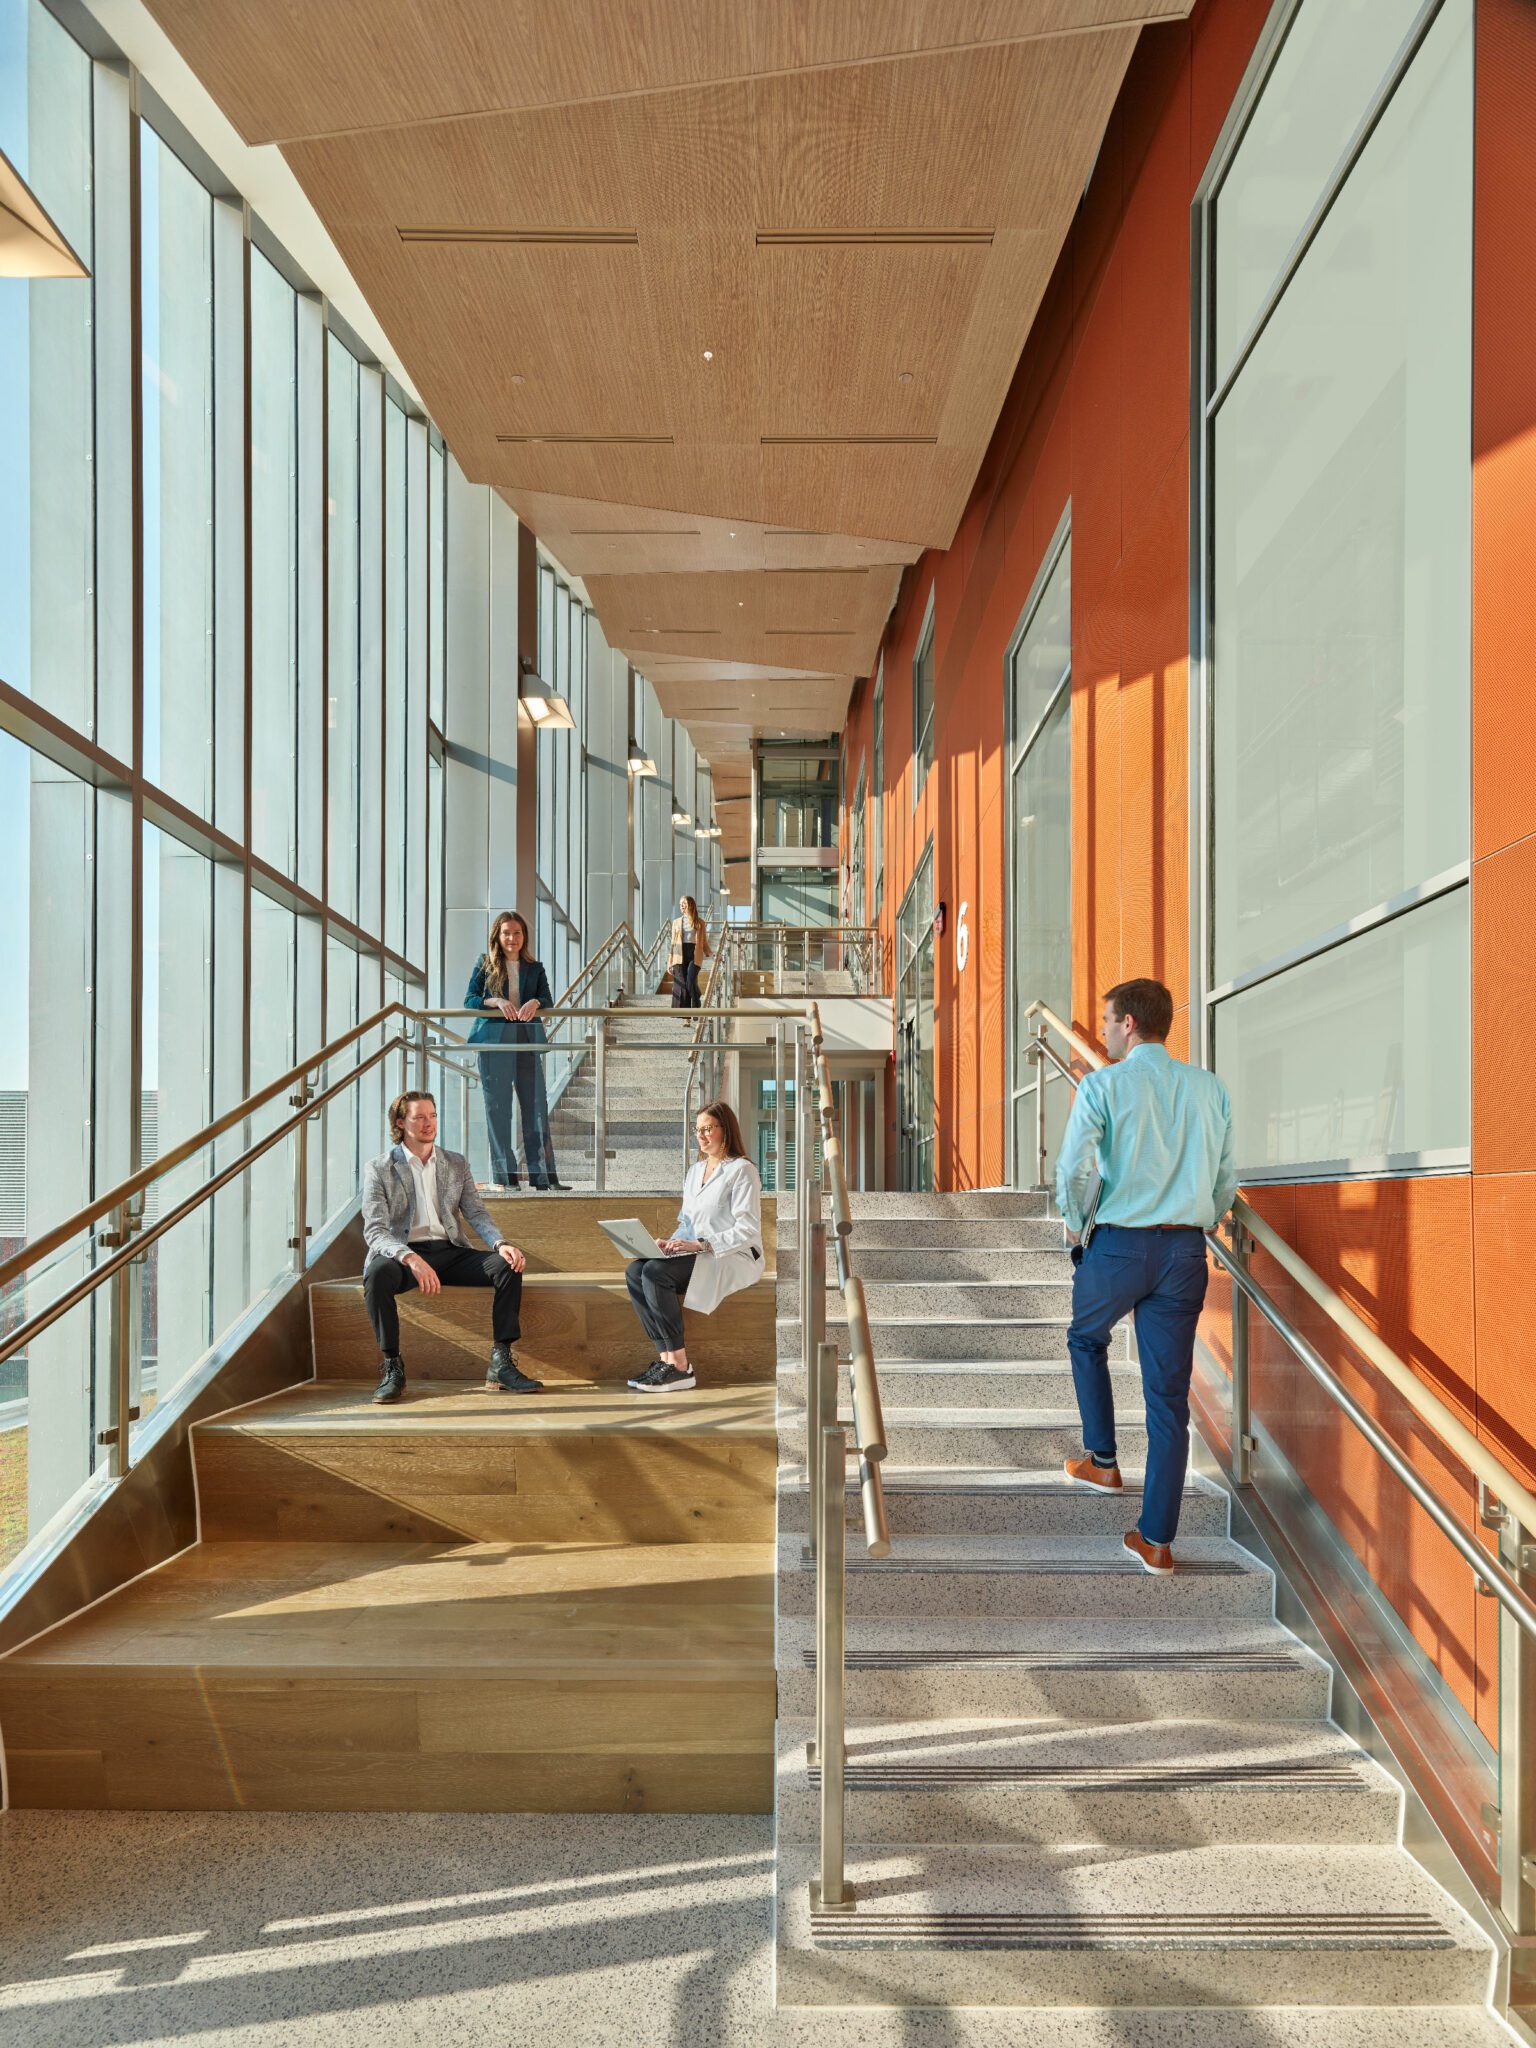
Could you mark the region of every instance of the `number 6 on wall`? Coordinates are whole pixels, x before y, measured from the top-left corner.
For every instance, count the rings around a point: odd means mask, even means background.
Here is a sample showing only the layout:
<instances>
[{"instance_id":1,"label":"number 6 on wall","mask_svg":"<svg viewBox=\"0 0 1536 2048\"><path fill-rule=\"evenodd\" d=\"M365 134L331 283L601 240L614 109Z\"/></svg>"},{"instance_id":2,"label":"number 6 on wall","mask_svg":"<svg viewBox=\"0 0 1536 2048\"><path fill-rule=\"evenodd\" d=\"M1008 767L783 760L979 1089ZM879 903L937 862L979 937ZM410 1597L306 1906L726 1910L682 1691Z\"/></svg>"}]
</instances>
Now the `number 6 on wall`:
<instances>
[{"instance_id":1,"label":"number 6 on wall","mask_svg":"<svg viewBox=\"0 0 1536 2048\"><path fill-rule=\"evenodd\" d=\"M960 902L956 923L955 944L956 972L964 971L967 963L969 951L968 900Z\"/></svg>"}]
</instances>

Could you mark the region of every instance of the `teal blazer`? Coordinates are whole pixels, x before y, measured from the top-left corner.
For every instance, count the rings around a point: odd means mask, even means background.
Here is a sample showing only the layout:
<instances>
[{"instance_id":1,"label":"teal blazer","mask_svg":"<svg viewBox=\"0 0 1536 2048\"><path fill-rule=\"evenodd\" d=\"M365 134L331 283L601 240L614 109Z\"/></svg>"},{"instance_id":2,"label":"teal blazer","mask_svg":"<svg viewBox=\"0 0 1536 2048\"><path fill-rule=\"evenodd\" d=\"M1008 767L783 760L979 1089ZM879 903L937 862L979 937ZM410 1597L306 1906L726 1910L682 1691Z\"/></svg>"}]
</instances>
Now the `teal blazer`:
<instances>
[{"instance_id":1,"label":"teal blazer","mask_svg":"<svg viewBox=\"0 0 1536 2048\"><path fill-rule=\"evenodd\" d=\"M498 1012L490 1012L476 1020L468 1034L470 1043L545 1043L544 1027L539 1019L531 1023L511 1023ZM554 1000L542 963L519 961L517 1003L519 1007L533 999L544 1009L554 1008ZM478 1008L488 1003L484 957L477 962L469 981L463 1004L464 1008Z\"/></svg>"}]
</instances>

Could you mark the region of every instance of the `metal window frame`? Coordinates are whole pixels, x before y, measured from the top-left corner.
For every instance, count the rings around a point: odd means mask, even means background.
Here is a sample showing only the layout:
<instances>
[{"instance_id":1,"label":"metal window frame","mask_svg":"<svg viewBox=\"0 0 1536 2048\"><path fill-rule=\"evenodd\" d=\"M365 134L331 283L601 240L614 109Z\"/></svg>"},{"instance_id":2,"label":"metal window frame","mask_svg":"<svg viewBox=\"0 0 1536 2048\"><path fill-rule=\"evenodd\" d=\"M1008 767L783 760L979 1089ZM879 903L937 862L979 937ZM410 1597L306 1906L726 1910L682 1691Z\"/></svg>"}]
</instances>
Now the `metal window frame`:
<instances>
[{"instance_id":1,"label":"metal window frame","mask_svg":"<svg viewBox=\"0 0 1536 2048\"><path fill-rule=\"evenodd\" d=\"M878 659L871 700L870 797L874 814L874 850L872 894L870 920L872 924L878 924L883 908L884 896L884 805L885 793L884 755L884 651L882 647Z\"/></svg>"},{"instance_id":2,"label":"metal window frame","mask_svg":"<svg viewBox=\"0 0 1536 2048\"><path fill-rule=\"evenodd\" d=\"M1426 0L1389 63L1225 370L1217 368L1215 325L1216 217L1220 193L1305 0L1275 0L1191 202L1190 510L1189 549L1190 682L1188 715L1189 779L1190 1058L1209 1068L1213 1062L1214 1014L1219 1003L1470 883L1470 858L1225 983L1213 986L1214 818L1214 433L1219 414L1442 11L1446 0ZM1468 1147L1366 1160L1321 1161L1284 1169L1244 1169L1244 1181L1295 1184L1467 1172L1471 1166Z\"/></svg>"},{"instance_id":3,"label":"metal window frame","mask_svg":"<svg viewBox=\"0 0 1536 2048\"><path fill-rule=\"evenodd\" d=\"M915 962L922 939L909 939L905 928L909 906L913 905L919 883L927 876L929 905L937 903L936 886L935 836L931 830L911 871L911 876L897 908L895 922L895 972L893 978L893 1020L896 1042L896 1091L898 1126L898 1151L904 1144L902 1061L903 989L907 969ZM937 1020L937 943L933 933L933 913L931 909L922 930L935 941L934 1008L930 1021ZM934 1119L927 1136L931 1169L936 1141L937 1089L935 1085L933 1103ZM936 1022L933 1043L937 1055Z\"/></svg>"},{"instance_id":4,"label":"metal window frame","mask_svg":"<svg viewBox=\"0 0 1536 2048\"><path fill-rule=\"evenodd\" d=\"M913 781L912 806L914 810L921 799L934 758L933 739L936 711L936 577L930 581L927 600L912 660ZM928 706L928 716L919 724L918 676L925 656L934 657L933 689Z\"/></svg>"},{"instance_id":5,"label":"metal window frame","mask_svg":"<svg viewBox=\"0 0 1536 2048\"><path fill-rule=\"evenodd\" d=\"M1068 661L1046 707L1023 743L1014 752L1013 725L1018 706L1013 673L1015 658L1034 621L1048 585L1071 539L1072 503L1070 496L1037 570L1003 656L1003 685L1006 721L1004 780L1008 811L1005 839L1004 909L1008 987L1005 1009L1005 1054L1008 1083L1008 1109L1005 1135L1004 1168L1009 1186L1017 1185L1016 1135L1017 1101L1034 1092L1033 1087L1015 1088L1019 1039L1017 994L1012 943L1014 928L1014 809L1012 798L1014 778L1053 716L1064 692L1070 694L1072 672L1069 611ZM1037 1065L1037 1087L1044 1080L1045 1062Z\"/></svg>"}]
</instances>

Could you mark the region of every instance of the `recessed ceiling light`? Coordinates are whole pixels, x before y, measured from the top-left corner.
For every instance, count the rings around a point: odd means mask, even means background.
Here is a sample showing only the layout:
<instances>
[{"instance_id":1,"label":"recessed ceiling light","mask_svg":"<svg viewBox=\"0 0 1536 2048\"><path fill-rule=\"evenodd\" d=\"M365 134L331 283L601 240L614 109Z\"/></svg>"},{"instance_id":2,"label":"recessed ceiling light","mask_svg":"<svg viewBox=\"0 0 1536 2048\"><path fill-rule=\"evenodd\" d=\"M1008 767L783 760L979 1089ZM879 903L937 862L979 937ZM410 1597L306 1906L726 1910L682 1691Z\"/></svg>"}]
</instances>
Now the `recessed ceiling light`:
<instances>
[{"instance_id":1,"label":"recessed ceiling light","mask_svg":"<svg viewBox=\"0 0 1536 2048\"><path fill-rule=\"evenodd\" d=\"M703 359L707 362L712 361L714 353L712 350L706 349L703 353Z\"/></svg>"},{"instance_id":2,"label":"recessed ceiling light","mask_svg":"<svg viewBox=\"0 0 1536 2048\"><path fill-rule=\"evenodd\" d=\"M913 379L913 373L909 370L902 370L898 375L898 382L904 384L910 383Z\"/></svg>"},{"instance_id":3,"label":"recessed ceiling light","mask_svg":"<svg viewBox=\"0 0 1536 2048\"><path fill-rule=\"evenodd\" d=\"M526 383L526 379L524 375L520 373L514 373L511 379L512 383L517 386L521 386Z\"/></svg>"},{"instance_id":4,"label":"recessed ceiling light","mask_svg":"<svg viewBox=\"0 0 1536 2048\"><path fill-rule=\"evenodd\" d=\"M733 538L737 537L735 530L729 530L729 537Z\"/></svg>"}]
</instances>

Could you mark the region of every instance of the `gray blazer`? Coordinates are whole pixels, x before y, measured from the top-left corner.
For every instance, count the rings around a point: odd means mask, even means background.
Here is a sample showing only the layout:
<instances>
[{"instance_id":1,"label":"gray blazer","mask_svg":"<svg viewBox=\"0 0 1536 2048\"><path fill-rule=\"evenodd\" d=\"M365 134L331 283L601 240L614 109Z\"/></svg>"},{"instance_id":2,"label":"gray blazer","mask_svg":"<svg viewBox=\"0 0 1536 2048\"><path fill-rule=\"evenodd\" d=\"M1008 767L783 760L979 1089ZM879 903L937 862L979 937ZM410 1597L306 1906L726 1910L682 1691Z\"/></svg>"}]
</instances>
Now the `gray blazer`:
<instances>
[{"instance_id":1,"label":"gray blazer","mask_svg":"<svg viewBox=\"0 0 1536 2048\"><path fill-rule=\"evenodd\" d=\"M414 1222L414 1181L403 1144L397 1144L365 1166L362 1193L362 1222L368 1251L365 1271L379 1259L403 1259ZM478 1194L466 1159L440 1146L434 1148L432 1167L437 1176L437 1202L450 1243L472 1249L462 1227L467 1223L483 1241L487 1250L493 1250L504 1240Z\"/></svg>"}]
</instances>

